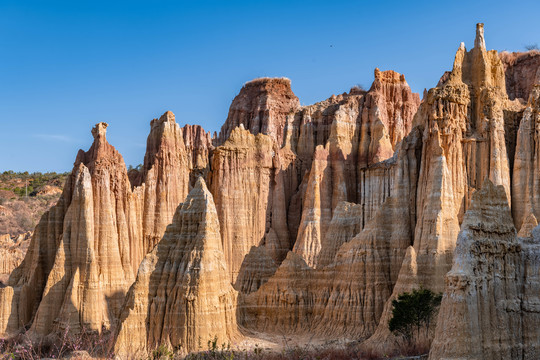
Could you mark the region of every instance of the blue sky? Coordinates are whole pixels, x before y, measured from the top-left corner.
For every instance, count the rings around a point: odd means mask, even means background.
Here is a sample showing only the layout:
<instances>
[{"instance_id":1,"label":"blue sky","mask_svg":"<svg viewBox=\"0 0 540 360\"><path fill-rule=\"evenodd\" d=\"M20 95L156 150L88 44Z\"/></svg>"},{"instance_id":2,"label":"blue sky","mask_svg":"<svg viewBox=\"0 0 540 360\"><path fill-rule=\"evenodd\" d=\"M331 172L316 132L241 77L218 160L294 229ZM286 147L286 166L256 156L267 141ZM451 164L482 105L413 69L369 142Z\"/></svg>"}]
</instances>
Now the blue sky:
<instances>
[{"instance_id":1,"label":"blue sky","mask_svg":"<svg viewBox=\"0 0 540 360\"><path fill-rule=\"evenodd\" d=\"M373 68L392 69L404 74L415 92L434 86L443 72L451 68L454 54L461 41L472 48L476 22L484 22L487 48L520 52L526 44L540 43L539 2L520 1L519 6L493 1L422 1L413 3L406 1L158 1L24 1L0 0L0 171L66 171L71 169L78 149L88 149L92 142L91 127L99 121L109 122L108 139L123 155L127 164L142 164L150 120L168 110L174 111L178 124L195 123L217 132L226 118L230 103L245 81L262 76L285 76L291 79L293 90L303 104L310 104L346 90L357 83L369 88L373 78Z\"/></svg>"}]
</instances>

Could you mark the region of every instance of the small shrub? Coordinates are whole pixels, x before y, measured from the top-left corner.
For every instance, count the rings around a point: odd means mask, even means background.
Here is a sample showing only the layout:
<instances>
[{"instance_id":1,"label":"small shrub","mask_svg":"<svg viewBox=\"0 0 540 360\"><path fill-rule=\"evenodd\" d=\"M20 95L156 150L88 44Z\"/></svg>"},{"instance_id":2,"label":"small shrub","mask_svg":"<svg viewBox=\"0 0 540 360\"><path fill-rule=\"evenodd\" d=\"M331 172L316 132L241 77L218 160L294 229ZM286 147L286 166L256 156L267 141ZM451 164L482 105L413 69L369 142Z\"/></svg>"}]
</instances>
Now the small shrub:
<instances>
[{"instance_id":1,"label":"small shrub","mask_svg":"<svg viewBox=\"0 0 540 360\"><path fill-rule=\"evenodd\" d=\"M173 359L174 355L174 353L165 345L163 344L153 350L152 355L152 359L155 360L169 359Z\"/></svg>"},{"instance_id":2,"label":"small shrub","mask_svg":"<svg viewBox=\"0 0 540 360\"><path fill-rule=\"evenodd\" d=\"M406 292L399 295L398 298L392 301L393 310L392 311L392 317L389 322L389 328L395 335L403 337L410 347L411 344L416 331L416 338L420 339L420 333L422 329L428 331L430 326L431 321L441 302L442 298L442 294L435 293L428 289L414 289L410 294Z\"/></svg>"}]
</instances>

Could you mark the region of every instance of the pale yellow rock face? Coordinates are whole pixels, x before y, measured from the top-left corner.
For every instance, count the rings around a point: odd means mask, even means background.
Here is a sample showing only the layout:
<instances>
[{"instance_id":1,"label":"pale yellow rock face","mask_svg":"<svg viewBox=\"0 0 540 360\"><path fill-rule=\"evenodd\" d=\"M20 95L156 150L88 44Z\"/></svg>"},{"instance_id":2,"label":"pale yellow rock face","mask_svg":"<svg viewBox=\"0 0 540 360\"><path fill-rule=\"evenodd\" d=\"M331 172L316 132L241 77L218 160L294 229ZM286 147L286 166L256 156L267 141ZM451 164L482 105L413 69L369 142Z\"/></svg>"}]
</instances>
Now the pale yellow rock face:
<instances>
[{"instance_id":1,"label":"pale yellow rock face","mask_svg":"<svg viewBox=\"0 0 540 360\"><path fill-rule=\"evenodd\" d=\"M303 258L309 266L314 267L322 247L322 242L332 218L332 187L331 170L329 164L329 154L328 150L319 145L315 150L314 159L312 163L312 169L309 174L306 190L303 203L303 211L297 238L294 246L293 251Z\"/></svg>"},{"instance_id":2,"label":"pale yellow rock face","mask_svg":"<svg viewBox=\"0 0 540 360\"><path fill-rule=\"evenodd\" d=\"M142 226L144 251L136 262L136 268L144 256L151 250L161 237L166 227L171 221L178 204L184 200L189 190L190 178L189 159L184 142L181 129L175 121L174 113L168 111L158 119L152 120L150 134L147 140L147 149L141 176L144 181L142 185L134 190L140 198L142 210Z\"/></svg>"},{"instance_id":3,"label":"pale yellow rock face","mask_svg":"<svg viewBox=\"0 0 540 360\"><path fill-rule=\"evenodd\" d=\"M252 246L266 245L270 252L270 256L277 261L281 261L290 247L290 243L286 220L285 201L284 189L280 172L281 168L278 150L273 140L268 136L262 134L254 135L240 126L232 131L231 135L225 143L214 150L212 162L211 191L214 197L218 214L226 262L231 274L231 283L235 282L245 256L249 253Z\"/></svg>"},{"instance_id":4,"label":"pale yellow rock face","mask_svg":"<svg viewBox=\"0 0 540 360\"><path fill-rule=\"evenodd\" d=\"M0 323L0 334L12 334L24 325L30 325L33 335L44 336L67 327L76 332L83 327L97 331L110 327L118 315L126 293L135 278L136 272L142 259L161 237L171 220L177 205L185 198L189 189L191 166L186 152L181 130L175 122L173 113L168 112L160 118L152 121L144 165L140 173L133 169L128 178L125 164L121 156L106 140L106 123L99 123L92 131L94 142L88 152L79 151L72 174L68 179L62 196L57 205L45 213L36 229L24 261L11 275L8 284L13 289L3 288L0 292L11 293L11 301L2 303L0 318L10 319ZM190 139L190 144L198 143Z\"/></svg>"},{"instance_id":5,"label":"pale yellow rock face","mask_svg":"<svg viewBox=\"0 0 540 360\"><path fill-rule=\"evenodd\" d=\"M185 352L195 351L212 339L218 337L218 344L226 343L239 338L239 334L236 323L236 291L232 288L222 247L217 213L212 196L208 190L203 179L199 178L184 203L180 204L172 221L161 240L142 262L135 282L129 292L120 319L115 348L117 355L135 354L140 351L144 352L160 344L166 344L172 347L181 347Z\"/></svg>"},{"instance_id":6,"label":"pale yellow rock face","mask_svg":"<svg viewBox=\"0 0 540 360\"><path fill-rule=\"evenodd\" d=\"M473 195L471 207L467 212L459 235L452 268L446 277L446 288L439 314L435 337L430 353L430 359L511 359L524 358L531 359L540 357L538 327L540 316L538 305L540 298L538 291L540 244L537 232L530 238L517 239L504 188L500 186L495 186L487 179L485 185Z\"/></svg>"}]
</instances>

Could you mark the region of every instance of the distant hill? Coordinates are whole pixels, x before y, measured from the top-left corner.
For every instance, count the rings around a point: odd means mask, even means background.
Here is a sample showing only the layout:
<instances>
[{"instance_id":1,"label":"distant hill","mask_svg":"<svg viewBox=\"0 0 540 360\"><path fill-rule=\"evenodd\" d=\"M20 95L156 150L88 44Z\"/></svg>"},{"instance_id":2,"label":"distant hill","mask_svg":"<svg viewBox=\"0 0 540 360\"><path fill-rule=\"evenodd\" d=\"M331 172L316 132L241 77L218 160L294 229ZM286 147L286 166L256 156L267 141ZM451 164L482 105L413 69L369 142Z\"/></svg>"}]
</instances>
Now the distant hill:
<instances>
[{"instance_id":1,"label":"distant hill","mask_svg":"<svg viewBox=\"0 0 540 360\"><path fill-rule=\"evenodd\" d=\"M9 234L13 236L25 233L29 231L33 231L40 218L50 207L56 203L62 192L65 181L69 173L60 173L50 172L46 173L34 172L35 173L22 172L4 171L0 176L0 234Z\"/></svg>"}]
</instances>

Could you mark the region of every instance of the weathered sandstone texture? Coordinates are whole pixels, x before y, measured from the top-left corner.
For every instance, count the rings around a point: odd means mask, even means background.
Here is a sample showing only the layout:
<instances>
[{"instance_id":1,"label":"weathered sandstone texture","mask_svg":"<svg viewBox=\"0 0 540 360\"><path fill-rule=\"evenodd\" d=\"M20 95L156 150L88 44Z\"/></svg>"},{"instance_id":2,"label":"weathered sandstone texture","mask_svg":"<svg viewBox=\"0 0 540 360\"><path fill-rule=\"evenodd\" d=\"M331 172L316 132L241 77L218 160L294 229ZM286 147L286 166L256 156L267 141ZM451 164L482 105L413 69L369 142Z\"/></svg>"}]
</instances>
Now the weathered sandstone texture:
<instances>
[{"instance_id":1,"label":"weathered sandstone texture","mask_svg":"<svg viewBox=\"0 0 540 360\"><path fill-rule=\"evenodd\" d=\"M503 54L486 50L483 25L478 23L474 45L468 52L462 43L456 53L452 70L444 74L435 88L425 92L422 102L410 89L402 74L375 69L373 86L367 91L356 89L304 107L292 92L289 80L265 78L247 82L233 102L219 137L212 137L198 126L179 127L170 111L152 121L143 168L127 173L122 158L105 139L105 123L94 128L95 141L88 153L81 151L58 204L44 215L33 236L27 256L0 291L0 335L13 334L24 326L37 336L70 327L74 332L84 326L96 331L116 325L116 352L148 351L159 344L191 351L217 334L220 342L234 341L244 329L254 334L315 336L327 339L366 340L366 345L387 350L397 343L388 328L393 301L400 293L422 287L445 293L431 358L537 358L540 345L538 316L540 187L538 134L540 86L537 53Z\"/></svg>"},{"instance_id":2,"label":"weathered sandstone texture","mask_svg":"<svg viewBox=\"0 0 540 360\"><path fill-rule=\"evenodd\" d=\"M471 207L466 213L458 239L452 269L446 276L446 288L439 314L435 338L430 353L430 359L534 359L540 356L539 340L540 336L538 329L540 318L539 268L540 252L540 229L536 229L526 238L517 238L504 187L494 185L487 179L482 189L474 193Z\"/></svg>"},{"instance_id":3,"label":"weathered sandstone texture","mask_svg":"<svg viewBox=\"0 0 540 360\"><path fill-rule=\"evenodd\" d=\"M222 247L217 213L212 197L203 179L200 177L184 202L178 206L172 222L159 243L144 259L140 265L136 280L129 291L122 311L115 348L117 354L130 355L145 351L162 343L188 352L198 350L201 344L217 337L220 344L229 342L239 336L236 321L236 292L232 287Z\"/></svg>"},{"instance_id":4,"label":"weathered sandstone texture","mask_svg":"<svg viewBox=\"0 0 540 360\"><path fill-rule=\"evenodd\" d=\"M289 79L285 78L260 78L248 82L243 86L240 92L233 101L230 107L228 116L221 130L216 143L220 145L226 141L234 129L241 125L255 135L261 133L269 136L281 147L285 138L285 130L288 117L293 116L300 107L299 99L294 94L291 89L291 83Z\"/></svg>"},{"instance_id":5,"label":"weathered sandstone texture","mask_svg":"<svg viewBox=\"0 0 540 360\"><path fill-rule=\"evenodd\" d=\"M106 140L107 123L99 123L92 131L94 142L87 152L79 151L73 171L67 182L58 204L44 215L35 231L24 261L11 275L7 287L0 290L3 300L0 309L0 334L12 334L23 326L29 326L33 335L42 336L67 327L75 333L83 327L98 332L112 324L118 316L125 294L134 280L140 262L161 238L179 203L183 201L189 189L190 169L181 130L175 122L173 113L167 112L161 118L152 120L143 169L129 177L122 157Z\"/></svg>"},{"instance_id":6,"label":"weathered sandstone texture","mask_svg":"<svg viewBox=\"0 0 540 360\"><path fill-rule=\"evenodd\" d=\"M188 124L181 128L183 140L186 148L188 162L188 166L190 170L190 184L193 186L199 176L203 176L206 179L210 170L210 160L213 149L212 138L210 132L206 132L200 125L190 125Z\"/></svg>"},{"instance_id":7,"label":"weathered sandstone texture","mask_svg":"<svg viewBox=\"0 0 540 360\"><path fill-rule=\"evenodd\" d=\"M463 42L457 51L452 72L435 88L429 90L415 117L415 124L423 129L423 141L421 165L416 197L416 223L414 233L413 248L407 252L398 279L380 320L380 325L369 343L378 347L388 346L392 338L387 325L391 315L391 300L401 293L421 286L440 292L444 290L444 276L451 267L453 254L461 221L465 212L469 207L472 193L481 187L483 181L487 178L497 185L503 185L508 201L511 197L510 168L505 136L505 110L514 108L515 104L509 101L505 89L504 67L496 51L485 51L483 24L478 24L474 48L467 52Z\"/></svg>"},{"instance_id":8,"label":"weathered sandstone texture","mask_svg":"<svg viewBox=\"0 0 540 360\"><path fill-rule=\"evenodd\" d=\"M230 136L225 143L214 150L212 161L211 190L214 197L219 218L225 257L231 276L231 282L234 283L245 257L253 246L265 245L274 261L281 261L290 247L290 242L286 220L285 198L278 149L271 137L262 134L254 135L241 126L232 131Z\"/></svg>"}]
</instances>

